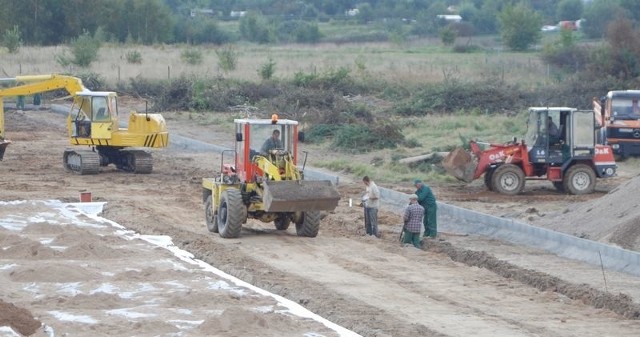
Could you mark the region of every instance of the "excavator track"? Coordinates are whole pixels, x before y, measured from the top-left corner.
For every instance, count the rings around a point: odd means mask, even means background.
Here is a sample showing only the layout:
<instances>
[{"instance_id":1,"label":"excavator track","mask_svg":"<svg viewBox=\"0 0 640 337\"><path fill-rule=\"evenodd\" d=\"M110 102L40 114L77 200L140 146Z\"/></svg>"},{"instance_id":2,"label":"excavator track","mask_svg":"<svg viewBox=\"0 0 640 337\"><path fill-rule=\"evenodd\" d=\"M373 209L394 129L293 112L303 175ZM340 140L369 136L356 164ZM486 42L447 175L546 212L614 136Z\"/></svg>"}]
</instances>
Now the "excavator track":
<instances>
[{"instance_id":1,"label":"excavator track","mask_svg":"<svg viewBox=\"0 0 640 337\"><path fill-rule=\"evenodd\" d=\"M66 169L77 174L84 175L97 174L99 171L100 162L100 158L99 154L93 151L87 150L82 150L80 151L68 149L64 151L63 160L63 164Z\"/></svg>"},{"instance_id":2,"label":"excavator track","mask_svg":"<svg viewBox=\"0 0 640 337\"><path fill-rule=\"evenodd\" d=\"M148 174L152 172L153 166L153 159L151 154L145 151L141 150L121 150L120 153L126 164L122 167L118 167L120 169L138 174Z\"/></svg>"}]
</instances>

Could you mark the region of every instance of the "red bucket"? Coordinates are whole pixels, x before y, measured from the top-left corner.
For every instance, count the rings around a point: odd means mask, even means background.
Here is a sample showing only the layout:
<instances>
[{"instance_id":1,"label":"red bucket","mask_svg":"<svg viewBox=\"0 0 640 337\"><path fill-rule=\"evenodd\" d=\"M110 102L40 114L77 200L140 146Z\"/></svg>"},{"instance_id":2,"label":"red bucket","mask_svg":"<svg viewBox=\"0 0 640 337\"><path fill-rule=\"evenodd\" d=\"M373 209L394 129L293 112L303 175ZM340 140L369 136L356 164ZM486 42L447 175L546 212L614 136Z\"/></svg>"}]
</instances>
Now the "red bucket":
<instances>
[{"instance_id":1,"label":"red bucket","mask_svg":"<svg viewBox=\"0 0 640 337\"><path fill-rule=\"evenodd\" d=\"M80 195L80 202L92 202L92 197L91 192L81 192Z\"/></svg>"}]
</instances>

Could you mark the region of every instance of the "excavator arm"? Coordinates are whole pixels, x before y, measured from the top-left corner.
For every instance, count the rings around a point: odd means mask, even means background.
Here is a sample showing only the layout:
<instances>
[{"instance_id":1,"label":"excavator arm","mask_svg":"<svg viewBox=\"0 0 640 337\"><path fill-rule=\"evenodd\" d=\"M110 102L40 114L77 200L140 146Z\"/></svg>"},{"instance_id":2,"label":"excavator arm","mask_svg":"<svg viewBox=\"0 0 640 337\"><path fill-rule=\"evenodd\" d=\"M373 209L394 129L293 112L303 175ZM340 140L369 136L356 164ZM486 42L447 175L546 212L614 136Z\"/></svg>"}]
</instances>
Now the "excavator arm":
<instances>
[{"instance_id":1,"label":"excavator arm","mask_svg":"<svg viewBox=\"0 0 640 337\"><path fill-rule=\"evenodd\" d=\"M0 83L5 82L14 82L20 84L12 87L0 89L0 161L4 153L4 150L11 141L6 140L4 123L5 119L4 112L4 97L31 95L61 89L65 89L71 96L75 98L77 93L87 90L83 85L81 79L71 76L52 74L48 75L39 75L17 76L14 78L4 78L0 79Z\"/></svg>"}]
</instances>

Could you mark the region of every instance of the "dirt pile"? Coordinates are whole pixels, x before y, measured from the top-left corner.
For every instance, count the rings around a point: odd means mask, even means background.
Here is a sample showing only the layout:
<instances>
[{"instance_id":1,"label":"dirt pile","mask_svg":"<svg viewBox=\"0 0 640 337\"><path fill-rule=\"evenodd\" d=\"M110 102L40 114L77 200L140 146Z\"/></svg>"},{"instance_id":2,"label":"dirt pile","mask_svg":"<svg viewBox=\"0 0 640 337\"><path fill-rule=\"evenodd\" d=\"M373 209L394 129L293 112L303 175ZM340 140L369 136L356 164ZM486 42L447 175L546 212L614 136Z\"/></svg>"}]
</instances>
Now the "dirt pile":
<instances>
[{"instance_id":1,"label":"dirt pile","mask_svg":"<svg viewBox=\"0 0 640 337\"><path fill-rule=\"evenodd\" d=\"M571 205L559 212L549 215L538 223L539 226L592 240L612 243L626 249L640 251L640 198L635 197L640 187L640 176L636 176L620 185L607 194L597 199Z\"/></svg>"},{"instance_id":2,"label":"dirt pile","mask_svg":"<svg viewBox=\"0 0 640 337\"><path fill-rule=\"evenodd\" d=\"M26 309L18 307L11 303L7 303L0 299L0 326L9 326L19 333L25 336L33 335L42 324L34 318L32 314Z\"/></svg>"}]
</instances>

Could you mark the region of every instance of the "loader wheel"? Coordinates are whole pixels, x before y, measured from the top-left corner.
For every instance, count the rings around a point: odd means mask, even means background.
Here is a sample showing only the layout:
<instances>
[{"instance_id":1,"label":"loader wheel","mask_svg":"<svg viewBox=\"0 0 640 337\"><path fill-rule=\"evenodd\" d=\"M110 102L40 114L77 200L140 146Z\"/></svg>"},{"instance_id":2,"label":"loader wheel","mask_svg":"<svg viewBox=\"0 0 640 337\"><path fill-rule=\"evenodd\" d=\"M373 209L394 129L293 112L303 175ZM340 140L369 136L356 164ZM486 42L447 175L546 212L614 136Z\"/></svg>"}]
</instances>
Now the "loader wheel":
<instances>
[{"instance_id":1,"label":"loader wheel","mask_svg":"<svg viewBox=\"0 0 640 337\"><path fill-rule=\"evenodd\" d=\"M222 192L220 199L220 206L218 212L218 228L220 236L224 238L236 238L240 235L242 224L245 220L247 216L247 211L245 206L242 201L242 196L239 190L234 188L230 188Z\"/></svg>"},{"instance_id":2,"label":"loader wheel","mask_svg":"<svg viewBox=\"0 0 640 337\"><path fill-rule=\"evenodd\" d=\"M567 170L563 180L565 192L566 191L571 194L576 195L588 194L593 192L595 188L596 180L595 172L593 170L590 166L583 164L576 164Z\"/></svg>"},{"instance_id":3,"label":"loader wheel","mask_svg":"<svg viewBox=\"0 0 640 337\"><path fill-rule=\"evenodd\" d=\"M279 217L274 220L274 223L277 230L286 230L289 228L291 221L292 220L288 217L284 216L280 217Z\"/></svg>"},{"instance_id":4,"label":"loader wheel","mask_svg":"<svg viewBox=\"0 0 640 337\"><path fill-rule=\"evenodd\" d=\"M492 181L493 174L495 170L494 168L489 168L484 174L484 183L488 190L491 191L493 190Z\"/></svg>"},{"instance_id":5,"label":"loader wheel","mask_svg":"<svg viewBox=\"0 0 640 337\"><path fill-rule=\"evenodd\" d=\"M214 210L213 202L212 197L213 196L209 195L205 203L205 217L207 228L210 232L217 233L218 233L218 217Z\"/></svg>"},{"instance_id":6,"label":"loader wheel","mask_svg":"<svg viewBox=\"0 0 640 337\"><path fill-rule=\"evenodd\" d=\"M492 183L493 191L503 194L510 195L515 195L521 193L524 188L525 180L524 172L518 166L511 164L503 164L495 169L494 173L492 175Z\"/></svg>"},{"instance_id":7,"label":"loader wheel","mask_svg":"<svg viewBox=\"0 0 640 337\"><path fill-rule=\"evenodd\" d=\"M300 223L296 223L296 231L298 236L311 237L316 237L318 233L320 221L321 217L319 212L315 211L310 211L308 212L304 212L303 217L303 221Z\"/></svg>"}]
</instances>

